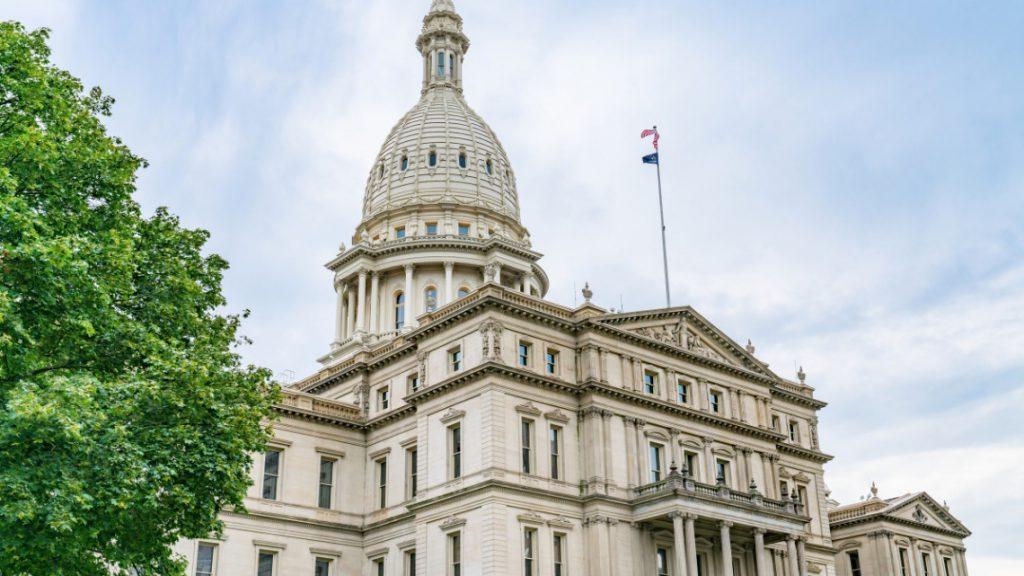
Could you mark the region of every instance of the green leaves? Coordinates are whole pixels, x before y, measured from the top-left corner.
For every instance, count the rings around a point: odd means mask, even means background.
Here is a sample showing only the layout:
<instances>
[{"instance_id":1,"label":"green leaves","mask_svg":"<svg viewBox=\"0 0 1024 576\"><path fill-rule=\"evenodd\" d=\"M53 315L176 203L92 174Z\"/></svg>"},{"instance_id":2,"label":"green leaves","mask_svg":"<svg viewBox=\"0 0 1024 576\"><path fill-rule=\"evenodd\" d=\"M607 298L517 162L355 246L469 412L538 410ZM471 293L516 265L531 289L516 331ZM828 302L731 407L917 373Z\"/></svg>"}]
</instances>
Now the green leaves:
<instances>
[{"instance_id":1,"label":"green leaves","mask_svg":"<svg viewBox=\"0 0 1024 576\"><path fill-rule=\"evenodd\" d=\"M202 255L208 232L182 228L177 218L164 209L145 219L133 199L136 171L146 163L105 130L98 117L110 114L113 100L95 88L86 93L78 80L48 63L47 31L26 32L18 23L0 23L0 574L104 575L133 566L161 575L182 574L182 564L170 556L170 546L180 538L205 536L220 529L217 514L225 506L240 507L249 479L250 453L263 449L276 395L266 370L243 365L235 350L242 341L239 316L217 314L225 302L220 286L227 263L216 255Z\"/></svg>"}]
</instances>

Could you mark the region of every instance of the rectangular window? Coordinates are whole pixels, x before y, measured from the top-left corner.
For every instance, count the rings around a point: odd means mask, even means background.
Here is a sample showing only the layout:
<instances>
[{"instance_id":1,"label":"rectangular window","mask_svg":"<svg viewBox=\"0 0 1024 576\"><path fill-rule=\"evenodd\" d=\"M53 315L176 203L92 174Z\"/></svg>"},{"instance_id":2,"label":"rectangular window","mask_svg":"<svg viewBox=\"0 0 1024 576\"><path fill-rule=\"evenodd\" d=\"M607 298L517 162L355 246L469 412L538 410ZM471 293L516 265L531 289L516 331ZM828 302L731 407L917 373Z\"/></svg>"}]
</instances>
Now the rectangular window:
<instances>
[{"instance_id":1,"label":"rectangular window","mask_svg":"<svg viewBox=\"0 0 1024 576\"><path fill-rule=\"evenodd\" d=\"M385 457L376 462L377 490L378 494L377 495L378 507L382 509L387 507L387 502L386 494L387 490L387 461Z\"/></svg>"},{"instance_id":2,"label":"rectangular window","mask_svg":"<svg viewBox=\"0 0 1024 576\"><path fill-rule=\"evenodd\" d=\"M459 223L458 228L458 234L461 236L470 236L470 225L465 223Z\"/></svg>"},{"instance_id":3,"label":"rectangular window","mask_svg":"<svg viewBox=\"0 0 1024 576\"><path fill-rule=\"evenodd\" d=\"M705 555L701 554L697 556L697 576L705 576L705 572L704 567L706 563ZM774 569L774 563L773 566Z\"/></svg>"},{"instance_id":4,"label":"rectangular window","mask_svg":"<svg viewBox=\"0 0 1024 576\"><path fill-rule=\"evenodd\" d=\"M404 576L416 576L417 573L416 568L416 554L415 550L405 552L405 559Z\"/></svg>"},{"instance_id":5,"label":"rectangular window","mask_svg":"<svg viewBox=\"0 0 1024 576\"><path fill-rule=\"evenodd\" d=\"M558 479L562 478L561 465L562 439L561 428L556 426L549 427L550 471L551 478Z\"/></svg>"},{"instance_id":6,"label":"rectangular window","mask_svg":"<svg viewBox=\"0 0 1024 576\"><path fill-rule=\"evenodd\" d=\"M724 460L716 460L716 482L721 481L728 485L730 484L729 471L729 462Z\"/></svg>"},{"instance_id":7,"label":"rectangular window","mask_svg":"<svg viewBox=\"0 0 1024 576\"><path fill-rule=\"evenodd\" d=\"M921 552L921 560L923 568L922 576L930 576L930 555L927 553Z\"/></svg>"},{"instance_id":8,"label":"rectangular window","mask_svg":"<svg viewBox=\"0 0 1024 576\"><path fill-rule=\"evenodd\" d=\"M390 405L390 392L389 387L386 386L379 389L377 395L378 411L383 411L389 409Z\"/></svg>"},{"instance_id":9,"label":"rectangular window","mask_svg":"<svg viewBox=\"0 0 1024 576\"><path fill-rule=\"evenodd\" d=\"M789 437L791 442L799 442L799 427L798 422L794 421L789 421Z\"/></svg>"},{"instance_id":10,"label":"rectangular window","mask_svg":"<svg viewBox=\"0 0 1024 576\"><path fill-rule=\"evenodd\" d=\"M719 413L721 409L721 394L716 391L709 391L709 404L711 411L715 413Z\"/></svg>"},{"instance_id":11,"label":"rectangular window","mask_svg":"<svg viewBox=\"0 0 1024 576\"><path fill-rule=\"evenodd\" d=\"M693 452L685 452L684 457L685 465L688 472L691 476L696 477L698 472L697 458L697 454Z\"/></svg>"},{"instance_id":12,"label":"rectangular window","mask_svg":"<svg viewBox=\"0 0 1024 576\"><path fill-rule=\"evenodd\" d=\"M908 566L907 568L908 561L907 554L907 550L903 548L899 548L900 576L908 576Z\"/></svg>"},{"instance_id":13,"label":"rectangular window","mask_svg":"<svg viewBox=\"0 0 1024 576\"><path fill-rule=\"evenodd\" d=\"M410 393L418 391L420 383L419 382L418 374L414 373L408 377L407 382L407 387Z\"/></svg>"},{"instance_id":14,"label":"rectangular window","mask_svg":"<svg viewBox=\"0 0 1024 576\"><path fill-rule=\"evenodd\" d=\"M406 231L405 227L397 227L395 230L395 235L396 239L401 239L406 237Z\"/></svg>"},{"instance_id":15,"label":"rectangular window","mask_svg":"<svg viewBox=\"0 0 1024 576\"><path fill-rule=\"evenodd\" d=\"M449 372L456 372L460 370L462 365L462 355L460 346L450 350L448 354L449 358Z\"/></svg>"},{"instance_id":16,"label":"rectangular window","mask_svg":"<svg viewBox=\"0 0 1024 576\"><path fill-rule=\"evenodd\" d=\"M772 430L776 431L780 431L780 426L781 426L779 417L775 415L774 414L771 418L771 426Z\"/></svg>"},{"instance_id":17,"label":"rectangular window","mask_svg":"<svg viewBox=\"0 0 1024 576\"><path fill-rule=\"evenodd\" d=\"M855 551L850 551L852 552L848 552L848 557L850 569L851 576L862 576L861 568L860 565L859 552Z\"/></svg>"},{"instance_id":18,"label":"rectangular window","mask_svg":"<svg viewBox=\"0 0 1024 576\"><path fill-rule=\"evenodd\" d=\"M264 457L264 461L262 491L262 498L270 500L276 500L278 496L278 487L280 471L280 463L282 452L280 449L271 448L266 450Z\"/></svg>"},{"instance_id":19,"label":"rectangular window","mask_svg":"<svg viewBox=\"0 0 1024 576\"><path fill-rule=\"evenodd\" d=\"M456 479L461 477L461 425L452 425L449 429L449 478Z\"/></svg>"},{"instance_id":20,"label":"rectangular window","mask_svg":"<svg viewBox=\"0 0 1024 576\"><path fill-rule=\"evenodd\" d=\"M654 373L649 371L645 371L643 375L644 392L648 394L656 394L657 390L657 375Z\"/></svg>"},{"instance_id":21,"label":"rectangular window","mask_svg":"<svg viewBox=\"0 0 1024 576\"><path fill-rule=\"evenodd\" d=\"M565 536L556 532L553 536L553 556L554 576L566 576L565 559Z\"/></svg>"},{"instance_id":22,"label":"rectangular window","mask_svg":"<svg viewBox=\"0 0 1024 576\"><path fill-rule=\"evenodd\" d=\"M529 474L533 473L533 421L524 419L521 422L521 469L523 473Z\"/></svg>"},{"instance_id":23,"label":"rectangular window","mask_svg":"<svg viewBox=\"0 0 1024 576\"><path fill-rule=\"evenodd\" d=\"M797 484L795 488L797 494L798 500L804 507L805 514L808 506L807 497L806 486L801 485Z\"/></svg>"},{"instance_id":24,"label":"rectangular window","mask_svg":"<svg viewBox=\"0 0 1024 576\"><path fill-rule=\"evenodd\" d=\"M662 478L663 471L662 464L662 448L660 445L652 443L649 447L650 473L650 482L659 482Z\"/></svg>"},{"instance_id":25,"label":"rectangular window","mask_svg":"<svg viewBox=\"0 0 1024 576\"><path fill-rule=\"evenodd\" d=\"M658 547L656 550L656 554L657 572L658 576L669 576L669 566L668 551L664 548Z\"/></svg>"},{"instance_id":26,"label":"rectangular window","mask_svg":"<svg viewBox=\"0 0 1024 576\"><path fill-rule=\"evenodd\" d=\"M461 538L459 532L454 532L448 535L449 576L461 576Z\"/></svg>"},{"instance_id":27,"label":"rectangular window","mask_svg":"<svg viewBox=\"0 0 1024 576\"><path fill-rule=\"evenodd\" d=\"M318 557L315 561L315 576L331 576L331 567L332 561L331 559Z\"/></svg>"},{"instance_id":28,"label":"rectangular window","mask_svg":"<svg viewBox=\"0 0 1024 576\"><path fill-rule=\"evenodd\" d=\"M379 558L374 561L374 572L375 576L385 576L385 558Z\"/></svg>"},{"instance_id":29,"label":"rectangular window","mask_svg":"<svg viewBox=\"0 0 1024 576\"><path fill-rule=\"evenodd\" d=\"M334 468L336 460L329 458L321 458L320 463L319 482L318 507L327 509L331 508L332 502L333 484Z\"/></svg>"},{"instance_id":30,"label":"rectangular window","mask_svg":"<svg viewBox=\"0 0 1024 576\"><path fill-rule=\"evenodd\" d=\"M272 552L260 550L258 554L257 576L273 576L275 569L276 554Z\"/></svg>"},{"instance_id":31,"label":"rectangular window","mask_svg":"<svg viewBox=\"0 0 1024 576\"><path fill-rule=\"evenodd\" d=\"M676 393L677 391L677 402L683 404L688 403L688 385L684 382L677 382Z\"/></svg>"},{"instance_id":32,"label":"rectangular window","mask_svg":"<svg viewBox=\"0 0 1024 576\"><path fill-rule=\"evenodd\" d=\"M953 576L952 559L948 557L943 557L944 576Z\"/></svg>"},{"instance_id":33,"label":"rectangular window","mask_svg":"<svg viewBox=\"0 0 1024 576\"><path fill-rule=\"evenodd\" d=\"M426 222L426 234L432 236L437 235L438 229L437 222Z\"/></svg>"},{"instance_id":34,"label":"rectangular window","mask_svg":"<svg viewBox=\"0 0 1024 576\"><path fill-rule=\"evenodd\" d=\"M553 375L557 373L558 369L558 358L559 356L557 351L549 349L545 355L545 369L547 373Z\"/></svg>"},{"instance_id":35,"label":"rectangular window","mask_svg":"<svg viewBox=\"0 0 1024 576\"><path fill-rule=\"evenodd\" d=\"M216 550L216 546L208 543L198 543L195 567L195 576L214 576L214 569Z\"/></svg>"},{"instance_id":36,"label":"rectangular window","mask_svg":"<svg viewBox=\"0 0 1024 576\"><path fill-rule=\"evenodd\" d=\"M536 530L527 527L523 534L523 558L524 576L534 576L535 572L536 538Z\"/></svg>"},{"instance_id":37,"label":"rectangular window","mask_svg":"<svg viewBox=\"0 0 1024 576\"><path fill-rule=\"evenodd\" d=\"M524 342L520 342L518 348L518 361L519 365L525 367L530 365L530 361L531 345Z\"/></svg>"},{"instance_id":38,"label":"rectangular window","mask_svg":"<svg viewBox=\"0 0 1024 576\"><path fill-rule=\"evenodd\" d=\"M412 498L416 496L417 492L418 476L418 455L416 447L406 450L406 470L408 498Z\"/></svg>"}]
</instances>

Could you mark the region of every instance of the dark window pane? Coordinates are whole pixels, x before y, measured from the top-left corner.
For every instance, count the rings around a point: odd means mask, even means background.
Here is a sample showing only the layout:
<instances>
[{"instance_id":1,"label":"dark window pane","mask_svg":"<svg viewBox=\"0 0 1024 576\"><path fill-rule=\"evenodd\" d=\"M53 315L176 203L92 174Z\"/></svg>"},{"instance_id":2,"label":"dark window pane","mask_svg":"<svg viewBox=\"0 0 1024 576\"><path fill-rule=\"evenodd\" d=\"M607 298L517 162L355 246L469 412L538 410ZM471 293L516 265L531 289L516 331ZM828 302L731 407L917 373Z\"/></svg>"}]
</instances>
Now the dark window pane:
<instances>
[{"instance_id":1,"label":"dark window pane","mask_svg":"<svg viewBox=\"0 0 1024 576\"><path fill-rule=\"evenodd\" d=\"M257 576L273 576L274 562L274 554L266 552L259 552Z\"/></svg>"}]
</instances>

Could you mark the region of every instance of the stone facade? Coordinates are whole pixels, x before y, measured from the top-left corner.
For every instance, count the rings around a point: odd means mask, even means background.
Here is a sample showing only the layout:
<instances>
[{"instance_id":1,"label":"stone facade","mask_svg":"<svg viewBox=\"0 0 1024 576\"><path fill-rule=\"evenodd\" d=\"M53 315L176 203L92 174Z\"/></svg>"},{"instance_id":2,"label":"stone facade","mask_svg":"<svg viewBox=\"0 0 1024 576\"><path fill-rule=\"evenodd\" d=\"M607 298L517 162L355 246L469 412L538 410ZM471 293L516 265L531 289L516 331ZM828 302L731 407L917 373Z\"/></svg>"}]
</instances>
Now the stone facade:
<instances>
[{"instance_id":1,"label":"stone facade","mask_svg":"<svg viewBox=\"0 0 1024 576\"><path fill-rule=\"evenodd\" d=\"M801 370L796 381L780 377L754 355L753 345L740 346L689 306L618 314L586 301L574 310L543 300L549 283L519 216L519 201L509 160L492 130L467 106L462 93L463 60L470 45L451 0L434 0L416 45L423 59L422 99L390 133L368 177L362 219L351 242L328 264L336 291L335 336L318 372L286 388L268 452L255 456L245 514L227 511L223 538L180 542L176 547L197 575L518 575L835 576L836 551L822 466L832 458L819 448L818 411L824 407Z\"/></svg>"}]
</instances>

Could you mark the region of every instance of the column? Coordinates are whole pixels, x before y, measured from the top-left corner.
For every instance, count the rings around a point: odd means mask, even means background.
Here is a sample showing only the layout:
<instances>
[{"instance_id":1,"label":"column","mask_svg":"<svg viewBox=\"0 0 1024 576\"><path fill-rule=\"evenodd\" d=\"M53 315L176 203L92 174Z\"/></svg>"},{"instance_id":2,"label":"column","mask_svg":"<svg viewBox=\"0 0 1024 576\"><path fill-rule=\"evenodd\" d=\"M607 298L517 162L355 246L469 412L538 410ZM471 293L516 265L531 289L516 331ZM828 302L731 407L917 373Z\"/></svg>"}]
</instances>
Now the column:
<instances>
[{"instance_id":1,"label":"column","mask_svg":"<svg viewBox=\"0 0 1024 576\"><path fill-rule=\"evenodd\" d=\"M614 484L612 476L611 465L612 456L611 451L611 436L610 421L612 416L612 412L607 410L602 410L602 445L603 477L605 484Z\"/></svg>"},{"instance_id":2,"label":"column","mask_svg":"<svg viewBox=\"0 0 1024 576\"><path fill-rule=\"evenodd\" d=\"M355 331L355 326L356 296L355 291L351 289L347 289L347 304L346 311L347 315L346 326L346 332L348 336L352 336Z\"/></svg>"},{"instance_id":3,"label":"column","mask_svg":"<svg viewBox=\"0 0 1024 576\"><path fill-rule=\"evenodd\" d=\"M494 263L495 269L495 273L494 282L501 286L501 281L502 267L499 262Z\"/></svg>"},{"instance_id":4,"label":"column","mask_svg":"<svg viewBox=\"0 0 1024 576\"><path fill-rule=\"evenodd\" d=\"M801 537L796 541L798 566L800 576L808 576L808 566L805 551L805 538Z\"/></svg>"},{"instance_id":5,"label":"column","mask_svg":"<svg viewBox=\"0 0 1024 576\"><path fill-rule=\"evenodd\" d=\"M766 530L762 528L754 528L754 542L755 548L754 552L755 556L756 576L768 576L769 573L765 556L765 552L764 537Z\"/></svg>"},{"instance_id":6,"label":"column","mask_svg":"<svg viewBox=\"0 0 1024 576\"><path fill-rule=\"evenodd\" d=\"M636 452L637 445L636 438L636 420L632 417L626 417L623 419L625 430L626 453L627 467L627 482L629 489L638 486L637 475L638 468L636 463L637 459Z\"/></svg>"},{"instance_id":7,"label":"column","mask_svg":"<svg viewBox=\"0 0 1024 576\"><path fill-rule=\"evenodd\" d=\"M695 538L695 521L698 517L694 514L686 514L684 519L685 523L684 527L685 531L685 535L687 559L688 576L697 576L697 556Z\"/></svg>"},{"instance_id":8,"label":"column","mask_svg":"<svg viewBox=\"0 0 1024 576\"><path fill-rule=\"evenodd\" d=\"M959 576L968 576L967 564L966 563L965 550L955 550L955 559L958 565Z\"/></svg>"},{"instance_id":9,"label":"column","mask_svg":"<svg viewBox=\"0 0 1024 576\"><path fill-rule=\"evenodd\" d=\"M685 522L684 515L678 511L669 512L669 516L672 520L673 526L673 557L674 563L673 570L673 574L682 575L687 574L686 552L685 539L685 530L684 526Z\"/></svg>"},{"instance_id":10,"label":"column","mask_svg":"<svg viewBox=\"0 0 1024 576\"><path fill-rule=\"evenodd\" d=\"M446 305L454 300L453 293L453 276L454 262L450 261L444 261L445 280L444 297L443 303Z\"/></svg>"},{"instance_id":11,"label":"column","mask_svg":"<svg viewBox=\"0 0 1024 576\"><path fill-rule=\"evenodd\" d=\"M796 546L797 535L792 534L787 537L788 570L789 576L798 576L799 570Z\"/></svg>"},{"instance_id":12,"label":"column","mask_svg":"<svg viewBox=\"0 0 1024 576\"><path fill-rule=\"evenodd\" d=\"M893 565L892 574L898 576L902 576L900 569L900 560L899 549L896 544L892 533L887 534L887 539L890 552L891 561L892 567Z\"/></svg>"},{"instance_id":13,"label":"column","mask_svg":"<svg viewBox=\"0 0 1024 576\"><path fill-rule=\"evenodd\" d=\"M646 464L647 450L645 439L644 429L646 422L641 419L636 419L637 464L638 476L638 485L648 484L650 480Z\"/></svg>"},{"instance_id":14,"label":"column","mask_svg":"<svg viewBox=\"0 0 1024 576\"><path fill-rule=\"evenodd\" d=\"M917 546L917 540L911 537L908 552L908 562L909 564L908 569L910 570L911 576L917 576L922 574L920 555Z\"/></svg>"},{"instance_id":15,"label":"column","mask_svg":"<svg viewBox=\"0 0 1024 576\"><path fill-rule=\"evenodd\" d=\"M749 469L747 465L748 460L746 456L750 449L743 447L737 447L735 451L736 455L737 455L735 465L737 469L737 475L738 477L736 489L744 492L748 491L750 480Z\"/></svg>"},{"instance_id":16,"label":"column","mask_svg":"<svg viewBox=\"0 0 1024 576\"><path fill-rule=\"evenodd\" d=\"M731 543L730 529L733 524L731 522L719 521L722 565L722 576L733 576L733 569Z\"/></svg>"},{"instance_id":17,"label":"column","mask_svg":"<svg viewBox=\"0 0 1024 576\"><path fill-rule=\"evenodd\" d=\"M706 483L711 484L715 484L717 481L716 469L714 456L711 447L714 439L708 437L703 438L706 478Z\"/></svg>"},{"instance_id":18,"label":"column","mask_svg":"<svg viewBox=\"0 0 1024 576\"><path fill-rule=\"evenodd\" d=\"M886 530L880 530L869 534L869 539L874 545L873 553L874 557L874 565L875 571L880 574L895 574L899 569L891 566L889 560L891 556Z\"/></svg>"},{"instance_id":19,"label":"column","mask_svg":"<svg viewBox=\"0 0 1024 576\"><path fill-rule=\"evenodd\" d=\"M344 292L343 285L336 285L335 287L337 295L336 306L336 319L335 326L336 334L335 341L339 342L343 341L345 336L344 329L345 320L344 299Z\"/></svg>"},{"instance_id":20,"label":"column","mask_svg":"<svg viewBox=\"0 0 1024 576\"><path fill-rule=\"evenodd\" d=\"M597 375L600 381L604 383L608 383L607 374L607 349L598 346L598 361L599 363Z\"/></svg>"},{"instance_id":21,"label":"column","mask_svg":"<svg viewBox=\"0 0 1024 576\"><path fill-rule=\"evenodd\" d=\"M740 421L745 423L749 421L746 413L745 398L746 395L744 391L738 389L737 394L737 406L739 418Z\"/></svg>"},{"instance_id":22,"label":"column","mask_svg":"<svg viewBox=\"0 0 1024 576\"><path fill-rule=\"evenodd\" d=\"M379 317L380 313L379 308L379 274L375 271L371 273L370 320L370 332L374 334L379 333L380 321Z\"/></svg>"},{"instance_id":23,"label":"column","mask_svg":"<svg viewBox=\"0 0 1024 576\"><path fill-rule=\"evenodd\" d=\"M524 275L524 294L530 295L534 286L534 276L531 272Z\"/></svg>"},{"instance_id":24,"label":"column","mask_svg":"<svg viewBox=\"0 0 1024 576\"><path fill-rule=\"evenodd\" d=\"M413 319L413 309L412 305L414 298L413 276L414 264L406 264L404 268L405 272L405 295L404 305L405 327L412 327L416 324Z\"/></svg>"},{"instance_id":25,"label":"column","mask_svg":"<svg viewBox=\"0 0 1024 576\"><path fill-rule=\"evenodd\" d=\"M363 269L358 272L358 292L357 297L358 301L356 315L356 331L361 333L365 331L366 309L365 311L366 301L366 289L367 271Z\"/></svg>"},{"instance_id":26,"label":"column","mask_svg":"<svg viewBox=\"0 0 1024 576\"><path fill-rule=\"evenodd\" d=\"M762 454L762 460L764 467L765 486L764 491L765 495L771 498L777 499L782 498L778 491L778 485L774 478L773 464L775 457L771 454Z\"/></svg>"},{"instance_id":27,"label":"column","mask_svg":"<svg viewBox=\"0 0 1024 576\"><path fill-rule=\"evenodd\" d=\"M681 470L683 464L682 461L679 446L678 435L680 431L672 428L669 429L670 439L670 445L671 463Z\"/></svg>"}]
</instances>

